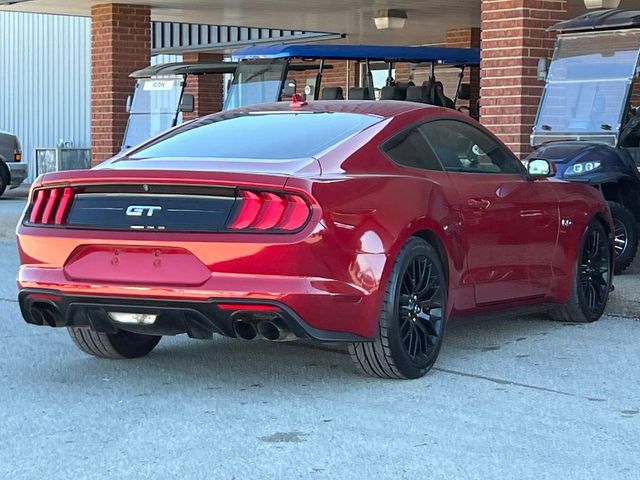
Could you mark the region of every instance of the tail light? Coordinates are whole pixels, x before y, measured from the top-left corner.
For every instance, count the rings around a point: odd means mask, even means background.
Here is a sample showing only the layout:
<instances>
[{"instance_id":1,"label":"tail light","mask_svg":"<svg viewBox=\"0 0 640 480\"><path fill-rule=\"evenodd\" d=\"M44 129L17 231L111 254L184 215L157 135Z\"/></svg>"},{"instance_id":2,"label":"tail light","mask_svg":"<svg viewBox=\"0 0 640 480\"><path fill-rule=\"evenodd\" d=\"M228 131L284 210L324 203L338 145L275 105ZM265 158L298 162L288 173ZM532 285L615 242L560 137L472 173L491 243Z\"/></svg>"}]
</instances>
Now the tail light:
<instances>
[{"instance_id":1,"label":"tail light","mask_svg":"<svg viewBox=\"0 0 640 480\"><path fill-rule=\"evenodd\" d=\"M22 156L21 151L17 150L15 150L14 153L14 160L15 162L19 162L22 160Z\"/></svg>"},{"instance_id":2,"label":"tail light","mask_svg":"<svg viewBox=\"0 0 640 480\"><path fill-rule=\"evenodd\" d=\"M63 187L59 188L39 189L35 194L35 198L29 216L29 223L33 224L56 225L63 225L69 212L73 199L73 190L69 187Z\"/></svg>"},{"instance_id":3,"label":"tail light","mask_svg":"<svg viewBox=\"0 0 640 480\"><path fill-rule=\"evenodd\" d=\"M231 221L227 226L230 230L279 231L296 231L303 227L307 222L311 214L310 206L303 198L295 194L266 192L242 191L242 197Z\"/></svg>"}]
</instances>

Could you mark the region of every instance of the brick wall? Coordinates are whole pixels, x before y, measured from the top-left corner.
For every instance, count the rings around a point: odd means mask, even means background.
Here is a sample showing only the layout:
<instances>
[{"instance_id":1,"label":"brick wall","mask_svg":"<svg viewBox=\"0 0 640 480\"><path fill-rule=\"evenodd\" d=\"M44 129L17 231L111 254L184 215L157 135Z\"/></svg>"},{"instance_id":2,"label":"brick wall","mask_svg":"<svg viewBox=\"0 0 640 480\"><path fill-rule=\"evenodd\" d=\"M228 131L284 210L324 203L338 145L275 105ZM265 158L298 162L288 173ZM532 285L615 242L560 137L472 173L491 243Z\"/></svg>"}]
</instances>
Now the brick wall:
<instances>
[{"instance_id":1,"label":"brick wall","mask_svg":"<svg viewBox=\"0 0 640 480\"><path fill-rule=\"evenodd\" d=\"M537 80L537 66L539 57L552 57L555 35L545 31L550 25L567 18L567 0L481 0L481 46L482 50L480 90L481 102L481 122L499 136L518 156L523 157L529 150L529 138L543 87L543 82Z\"/></svg>"},{"instance_id":2,"label":"brick wall","mask_svg":"<svg viewBox=\"0 0 640 480\"><path fill-rule=\"evenodd\" d=\"M194 95L194 112L185 112L183 115L183 121L185 121L222 110L223 102L223 75L217 74L210 75L191 75L187 76L187 85L184 93ZM223 54L190 52L183 55L183 62L209 62L214 63L223 61Z\"/></svg>"},{"instance_id":3,"label":"brick wall","mask_svg":"<svg viewBox=\"0 0 640 480\"><path fill-rule=\"evenodd\" d=\"M91 7L91 104L92 161L94 165L103 161L119 151L127 122L126 102L127 96L132 94L135 81L128 76L132 71L149 66L151 32L150 10L148 6L120 4L99 4Z\"/></svg>"},{"instance_id":4,"label":"brick wall","mask_svg":"<svg viewBox=\"0 0 640 480\"><path fill-rule=\"evenodd\" d=\"M481 37L480 28L455 28L447 31L446 42L446 47L476 48L480 47ZM469 101L459 100L456 106L464 105L468 106L472 116L477 118L478 112L477 106L480 95L480 67L471 67L465 69L463 82L470 84L471 92Z\"/></svg>"}]
</instances>

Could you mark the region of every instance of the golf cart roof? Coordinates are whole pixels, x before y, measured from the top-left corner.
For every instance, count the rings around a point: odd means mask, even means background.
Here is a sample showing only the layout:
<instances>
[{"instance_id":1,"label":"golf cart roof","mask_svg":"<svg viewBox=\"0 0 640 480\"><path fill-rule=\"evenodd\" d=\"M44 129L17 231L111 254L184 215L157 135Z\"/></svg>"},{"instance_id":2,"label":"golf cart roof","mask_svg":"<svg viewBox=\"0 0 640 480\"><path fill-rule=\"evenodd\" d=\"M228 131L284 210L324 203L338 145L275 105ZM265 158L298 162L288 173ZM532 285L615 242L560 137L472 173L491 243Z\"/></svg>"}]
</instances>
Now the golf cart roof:
<instances>
[{"instance_id":1,"label":"golf cart roof","mask_svg":"<svg viewBox=\"0 0 640 480\"><path fill-rule=\"evenodd\" d=\"M276 58L320 59L339 60L360 60L419 63L426 62L435 62L449 64L480 65L480 50L476 48L454 48L448 47L400 46L360 45L338 45L316 44L307 45L297 44L277 44L275 45L263 45L244 48L234 52L234 56L243 59Z\"/></svg>"},{"instance_id":2,"label":"golf cart roof","mask_svg":"<svg viewBox=\"0 0 640 480\"><path fill-rule=\"evenodd\" d=\"M238 62L200 63L189 63L176 62L172 63L160 64L150 66L143 69L132 72L128 77L140 79L162 76L170 76L193 75L235 73ZM299 63L289 65L289 70L296 71L316 70L320 67L316 65ZM333 65L325 65L324 69L332 69Z\"/></svg>"},{"instance_id":3,"label":"golf cart roof","mask_svg":"<svg viewBox=\"0 0 640 480\"><path fill-rule=\"evenodd\" d=\"M195 63L174 62L154 65L132 72L129 76L133 78L148 78L156 76L177 76L190 74L192 75L215 74L234 73L238 62Z\"/></svg>"},{"instance_id":4,"label":"golf cart roof","mask_svg":"<svg viewBox=\"0 0 640 480\"><path fill-rule=\"evenodd\" d=\"M560 22L550 27L548 31L561 33L599 31L636 28L640 28L640 10L631 10L609 9L590 12L570 20Z\"/></svg>"}]
</instances>

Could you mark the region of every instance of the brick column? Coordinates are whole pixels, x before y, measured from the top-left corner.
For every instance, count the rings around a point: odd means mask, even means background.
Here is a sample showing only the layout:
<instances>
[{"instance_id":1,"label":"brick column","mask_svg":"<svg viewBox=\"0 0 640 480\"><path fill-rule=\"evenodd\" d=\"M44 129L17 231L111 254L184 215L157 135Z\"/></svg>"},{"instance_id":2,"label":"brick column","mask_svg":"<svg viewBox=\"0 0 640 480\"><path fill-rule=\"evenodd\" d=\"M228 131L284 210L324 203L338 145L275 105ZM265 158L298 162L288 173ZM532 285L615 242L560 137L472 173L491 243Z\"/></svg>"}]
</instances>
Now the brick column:
<instances>
[{"instance_id":1,"label":"brick column","mask_svg":"<svg viewBox=\"0 0 640 480\"><path fill-rule=\"evenodd\" d=\"M537 80L537 64L540 57L552 58L555 35L545 31L550 25L567 18L567 0L481 0L482 55L481 66L481 122L501 138L518 156L523 157L530 150L529 138L543 87L543 82Z\"/></svg>"},{"instance_id":2,"label":"brick column","mask_svg":"<svg viewBox=\"0 0 640 480\"><path fill-rule=\"evenodd\" d=\"M127 121L126 102L127 96L132 94L135 81L128 76L134 70L143 68L149 65L151 32L150 7L138 5L118 4L100 4L91 7L91 33L92 37L91 52L91 100L92 164L97 164L117 153L120 149Z\"/></svg>"},{"instance_id":3,"label":"brick column","mask_svg":"<svg viewBox=\"0 0 640 480\"><path fill-rule=\"evenodd\" d=\"M184 112L183 117L184 121L220 111L222 110L223 102L223 75L217 74L210 75L191 75L187 77L187 84L185 93L194 95L194 112ZM223 61L223 55L212 53L188 52L183 55L183 62L217 63Z\"/></svg>"},{"instance_id":4,"label":"brick column","mask_svg":"<svg viewBox=\"0 0 640 480\"><path fill-rule=\"evenodd\" d=\"M446 39L446 47L473 48L480 48L480 29L475 27L468 28L455 28L447 30ZM480 67L471 67L465 69L463 83L469 83L471 88L471 93L468 105L470 109L470 114L476 118L478 117L477 105L480 94Z\"/></svg>"}]
</instances>

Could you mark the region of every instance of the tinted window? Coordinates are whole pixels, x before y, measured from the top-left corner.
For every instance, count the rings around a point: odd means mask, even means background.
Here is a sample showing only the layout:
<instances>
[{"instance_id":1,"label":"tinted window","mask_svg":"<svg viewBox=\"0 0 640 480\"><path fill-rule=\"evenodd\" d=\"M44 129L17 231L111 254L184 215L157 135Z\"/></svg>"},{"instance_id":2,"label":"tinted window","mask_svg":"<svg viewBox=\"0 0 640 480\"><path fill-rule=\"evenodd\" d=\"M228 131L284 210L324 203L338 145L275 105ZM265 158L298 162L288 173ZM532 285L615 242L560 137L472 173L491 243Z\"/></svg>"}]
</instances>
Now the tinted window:
<instances>
[{"instance_id":1,"label":"tinted window","mask_svg":"<svg viewBox=\"0 0 640 480\"><path fill-rule=\"evenodd\" d=\"M393 137L383 145L383 151L395 162L404 166L429 170L441 170L443 169L422 133L416 128L412 128Z\"/></svg>"},{"instance_id":2,"label":"tinted window","mask_svg":"<svg viewBox=\"0 0 640 480\"><path fill-rule=\"evenodd\" d=\"M379 117L346 113L284 113L238 114L205 118L173 131L147 147L133 153L130 158L167 157L199 157L285 159L307 157L316 155L379 121Z\"/></svg>"},{"instance_id":3,"label":"tinted window","mask_svg":"<svg viewBox=\"0 0 640 480\"><path fill-rule=\"evenodd\" d=\"M464 122L449 120L440 120L423 124L419 129L426 137L446 171L454 172L523 174L523 166L492 138L477 128Z\"/></svg>"}]
</instances>

